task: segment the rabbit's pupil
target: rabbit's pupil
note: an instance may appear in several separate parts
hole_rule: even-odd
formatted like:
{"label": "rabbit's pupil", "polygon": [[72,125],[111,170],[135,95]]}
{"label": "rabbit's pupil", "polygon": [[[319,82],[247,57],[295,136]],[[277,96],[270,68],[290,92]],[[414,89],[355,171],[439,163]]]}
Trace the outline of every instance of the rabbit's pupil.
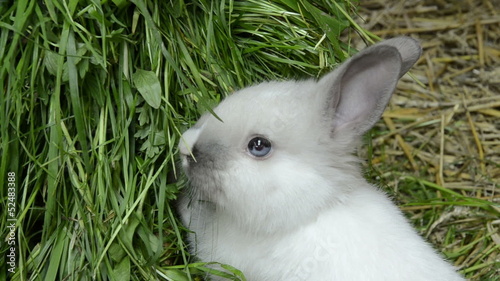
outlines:
{"label": "rabbit's pupil", "polygon": [[266,156],[270,151],[271,149],[271,142],[268,140],[262,137],[256,137],[252,139],[251,139],[249,143],[248,144],[248,150],[253,156],[260,157]]}

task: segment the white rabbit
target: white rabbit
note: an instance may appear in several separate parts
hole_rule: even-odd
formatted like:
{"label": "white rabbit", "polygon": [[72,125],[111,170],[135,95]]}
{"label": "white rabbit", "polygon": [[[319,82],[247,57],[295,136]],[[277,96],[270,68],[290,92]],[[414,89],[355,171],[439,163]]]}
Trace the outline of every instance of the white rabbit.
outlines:
{"label": "white rabbit", "polygon": [[202,261],[214,261],[233,266],[241,270],[249,281],[309,280],[376,281],[440,280],[444,281],[465,280],[415,232],[399,210],[384,193],[364,180],[353,152],[363,135],[379,119],[395,88],[398,80],[419,58],[421,51],[419,44],[411,38],[401,37],[381,42],[360,52],[318,81],[313,80],[263,83],[243,89],[229,96],[214,109],[217,118],[208,112],[191,128],[185,132],[179,146],[183,167],[190,183],[179,202],[179,210],[184,224],[194,232],[190,237],[192,251]]}

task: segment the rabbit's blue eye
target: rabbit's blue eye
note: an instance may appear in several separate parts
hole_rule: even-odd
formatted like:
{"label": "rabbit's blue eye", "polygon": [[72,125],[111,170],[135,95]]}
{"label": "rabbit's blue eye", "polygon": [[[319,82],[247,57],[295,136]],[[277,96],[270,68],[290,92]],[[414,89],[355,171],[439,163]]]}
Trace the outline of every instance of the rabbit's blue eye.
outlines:
{"label": "rabbit's blue eye", "polygon": [[249,153],[256,157],[263,157],[267,155],[271,150],[271,142],[268,140],[262,137],[254,137],[249,141],[248,145],[248,149]]}

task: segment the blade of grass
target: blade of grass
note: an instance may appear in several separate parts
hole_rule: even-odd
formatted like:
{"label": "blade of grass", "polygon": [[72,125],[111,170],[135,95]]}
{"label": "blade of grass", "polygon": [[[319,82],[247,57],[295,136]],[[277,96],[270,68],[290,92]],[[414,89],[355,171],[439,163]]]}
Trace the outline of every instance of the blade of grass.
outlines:
{"label": "blade of grass", "polygon": [[77,68],[75,61],[77,54],[76,45],[73,31],[69,30],[68,34],[67,49],[67,60],[69,84],[69,90],[71,98],[71,102],[73,107],[74,116],[77,129],[78,137],[82,150],[81,152],[87,172],[89,172],[93,169],[89,159],[89,149],[87,140],[87,136],[85,127],[85,120],[89,118],[84,115],[82,105],[80,99],[79,83],[78,82],[79,80]]}
{"label": "blade of grass", "polygon": [[62,256],[64,250],[67,246],[66,234],[66,230],[63,228],[58,229],[55,243],[54,248],[52,251],[51,257],[49,261],[49,264],[45,278],[46,281],[59,280],[58,275],[61,266]]}
{"label": "blade of grass", "polygon": [[[404,178],[409,180],[414,181],[424,186],[433,188],[434,189],[462,201],[458,201],[442,202],[443,201],[426,203],[424,204],[437,205],[447,205],[470,206],[479,207],[496,213],[500,215],[500,213],[498,213],[498,209],[492,208],[493,206],[497,208],[500,207],[500,204],[477,198],[466,196],[444,187],[426,180],[414,177],[408,176],[404,176]],[[408,203],[407,206],[422,204],[420,203]]]}

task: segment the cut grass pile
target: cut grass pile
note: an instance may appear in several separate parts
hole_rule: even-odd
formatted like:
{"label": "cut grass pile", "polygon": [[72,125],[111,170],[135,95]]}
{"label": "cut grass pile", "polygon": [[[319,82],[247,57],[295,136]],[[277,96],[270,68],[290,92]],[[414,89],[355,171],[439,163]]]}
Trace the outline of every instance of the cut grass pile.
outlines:
{"label": "cut grass pile", "polygon": [[[0,178],[1,218],[0,279],[27,280],[192,280],[191,273],[208,270],[203,264],[190,264],[182,239],[183,230],[177,223],[172,204],[179,186],[168,174],[176,175],[175,154],[180,133],[203,112],[233,90],[263,80],[310,76],[318,76],[352,53],[349,45],[338,40],[339,34],[351,24],[346,16],[352,9],[350,2],[312,1],[168,1],[134,0],[130,1],[56,0],[38,1],[0,1]],[[15,249],[14,267],[6,263],[12,245]],[[12,193],[6,187],[14,178],[16,187]],[[8,237],[14,237],[15,245],[5,243]],[[7,228],[11,222],[15,220],[15,229]],[[15,210],[6,212],[13,205]]]}

